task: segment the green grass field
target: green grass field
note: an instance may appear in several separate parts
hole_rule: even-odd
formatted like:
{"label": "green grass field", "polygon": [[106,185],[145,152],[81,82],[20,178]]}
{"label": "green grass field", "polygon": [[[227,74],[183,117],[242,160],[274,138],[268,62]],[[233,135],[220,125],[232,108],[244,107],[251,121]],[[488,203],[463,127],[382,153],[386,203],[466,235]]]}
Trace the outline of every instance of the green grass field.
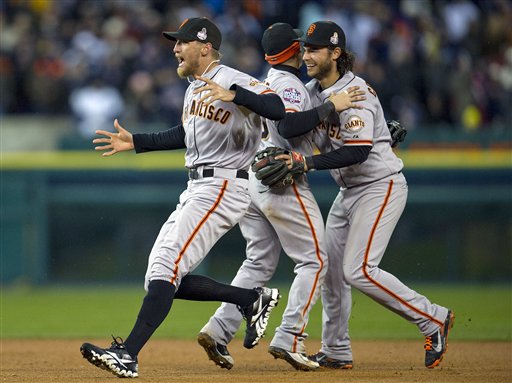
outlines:
{"label": "green grass field", "polygon": [[[139,309],[144,293],[142,288],[133,286],[123,287],[102,286],[85,288],[67,287],[21,287],[13,288],[1,287],[0,334],[2,338],[107,338],[112,334],[125,337],[131,329]],[[455,311],[456,319],[451,338],[459,340],[488,340],[511,341],[512,337],[512,295],[510,285],[411,285],[414,289],[430,298],[433,302],[450,307]],[[350,329],[352,339],[416,339],[421,336],[416,328],[397,315],[385,309],[357,291],[353,291],[353,307]],[[215,302],[193,302],[176,300],[168,317],[155,334],[155,337],[194,338],[219,304]],[[312,338],[319,339],[321,334],[321,306],[319,302],[314,308],[307,331]],[[283,293],[283,298],[271,317],[269,333],[277,326],[286,303],[287,296]],[[237,334],[242,337],[242,330]]]}

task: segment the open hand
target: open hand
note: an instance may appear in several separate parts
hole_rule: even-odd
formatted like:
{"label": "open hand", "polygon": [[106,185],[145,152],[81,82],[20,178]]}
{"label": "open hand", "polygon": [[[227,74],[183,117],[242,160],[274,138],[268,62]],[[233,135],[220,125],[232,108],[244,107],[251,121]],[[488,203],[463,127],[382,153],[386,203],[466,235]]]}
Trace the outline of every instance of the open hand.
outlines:
{"label": "open hand", "polygon": [[199,99],[198,103],[202,102],[207,106],[214,101],[218,100],[226,102],[231,102],[235,97],[235,92],[224,88],[210,79],[199,76],[195,76],[196,79],[203,81],[207,84],[193,91],[194,94],[197,94],[201,92],[207,92]]}
{"label": "open hand", "polygon": [[95,150],[100,151],[107,151],[101,155],[104,156],[111,156],[119,152],[123,151],[134,150],[133,138],[132,134],[126,130],[119,124],[117,119],[114,120],[114,127],[118,133],[101,130],[96,130],[95,132],[96,134],[106,136],[102,138],[97,138],[92,141],[95,144],[105,144],[97,147],[96,145]]}
{"label": "open hand", "polygon": [[351,108],[362,109],[363,107],[355,102],[366,100],[365,93],[364,91],[360,91],[358,86],[353,86],[346,89],[339,93],[330,95],[328,99],[333,103],[337,112],[340,112],[347,109]]}

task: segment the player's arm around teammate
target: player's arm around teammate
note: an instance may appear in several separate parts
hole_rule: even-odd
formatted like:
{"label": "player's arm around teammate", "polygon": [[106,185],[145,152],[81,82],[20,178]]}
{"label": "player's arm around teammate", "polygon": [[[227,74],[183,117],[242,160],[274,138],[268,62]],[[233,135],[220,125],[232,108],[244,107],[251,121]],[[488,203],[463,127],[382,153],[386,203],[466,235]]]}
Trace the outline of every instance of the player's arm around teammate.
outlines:
{"label": "player's arm around teammate", "polygon": [[[248,169],[259,142],[259,127],[255,125],[256,115],[246,111],[266,107],[261,113],[271,118],[282,118],[285,112],[281,100],[272,90],[243,73],[219,64],[221,35],[217,27],[207,18],[186,19],[176,32],[164,32],[165,37],[176,42],[173,50],[178,63],[177,71],[181,78],[194,77],[185,95],[182,124],[163,132],[147,134],[132,134],[115,121],[116,133],[97,131],[104,137],[94,140],[97,150],[103,151],[106,157],[120,152],[134,149],[138,152],[156,150],[185,148],[185,164],[189,171],[189,180],[176,208],[163,225],[150,252],[144,286],[147,292],[132,330],[124,342],[116,337],[110,348],[102,348],[85,342],[81,348],[82,355],[92,364],[118,376],[134,378],[138,376],[138,354],[169,313],[174,298],[227,301],[241,306],[249,328],[255,327],[253,317],[262,318],[258,322],[259,330],[264,331],[268,322],[268,315],[279,299],[278,290],[269,288],[247,289],[217,283],[208,278],[189,275],[201,262],[215,243],[243,217],[250,203],[248,188]],[[215,77],[219,86],[236,91],[232,103],[217,99],[205,104],[201,92],[193,92]]]}
{"label": "player's arm around teammate", "polygon": [[[284,311],[282,320],[271,341],[269,351],[274,357],[283,359],[299,370],[315,370],[319,364],[308,359],[305,350],[306,329],[310,311],[317,299],[328,264],[324,244],[324,222],[318,206],[305,176],[296,179],[292,187],[280,190],[266,190],[251,172],[250,180],[251,206],[240,223],[240,229],[247,242],[246,258],[231,284],[239,286],[264,285],[274,274],[282,250],[295,262],[295,276],[289,292],[290,299]],[[299,78],[299,69],[302,63],[299,43],[293,40],[301,35],[288,24],[276,22],[263,33],[262,42],[267,62],[272,65],[265,81],[282,99],[287,112],[285,118],[278,121],[266,118],[261,147],[276,146],[298,151],[305,155],[313,154],[312,133],[300,134],[296,139],[288,140],[279,135],[279,126],[287,126],[295,131],[312,129],[336,109],[342,110],[355,105],[354,101],[363,99],[363,92],[359,92],[357,87],[320,106],[312,109],[306,89]],[[241,317],[233,305],[222,304],[201,331],[199,337],[208,341],[201,344],[205,349],[210,359],[223,368],[234,361],[226,348],[241,324]],[[252,334],[246,332],[244,343],[245,348],[254,347]]]}
{"label": "player's arm around teammate", "polygon": [[313,79],[307,86],[314,104],[323,103],[334,92],[340,92],[355,84],[367,90],[368,98],[360,104],[364,107],[359,110],[351,109],[338,114],[339,121],[318,126],[318,132],[327,144],[322,154],[311,156],[304,159],[308,170],[330,169],[333,177],[341,188],[331,208],[326,225],[326,241],[330,264],[322,293],[325,314],[322,336],[322,349],[313,358],[328,367],[338,368],[343,357],[342,338],[348,339],[348,315],[350,307],[339,293],[347,283],[357,288],[377,302],[416,325],[425,338],[425,366],[431,368],[439,364],[446,350],[448,333],[454,321],[453,312],[447,308],[430,302],[426,297],[409,288],[394,276],[378,267],[396,225],[406,204],[408,185],[402,172],[403,164],[391,149],[392,140],[377,93],[362,79],[352,73],[353,55],[345,49],[345,33],[336,23],[323,21],[311,24],[305,37],[300,39],[304,44],[304,59],[308,74]]}

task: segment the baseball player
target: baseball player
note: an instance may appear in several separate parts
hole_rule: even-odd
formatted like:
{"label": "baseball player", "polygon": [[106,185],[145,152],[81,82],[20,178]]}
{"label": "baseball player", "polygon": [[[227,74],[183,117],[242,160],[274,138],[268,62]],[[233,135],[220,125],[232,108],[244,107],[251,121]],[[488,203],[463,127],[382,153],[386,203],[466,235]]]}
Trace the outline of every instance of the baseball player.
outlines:
{"label": "baseball player", "polygon": [[[333,203],[326,222],[326,246],[329,257],[329,267],[322,290],[323,318],[322,346],[320,352],[309,357],[324,367],[342,368],[343,362],[352,358],[348,333],[348,323],[351,305],[350,286],[354,286],[379,303],[417,326],[425,338],[425,367],[432,368],[439,364],[447,348],[447,338],[454,321],[454,313],[448,308],[432,303],[425,297],[405,285],[394,276],[378,267],[393,231],[406,204],[408,189],[405,177],[402,173],[403,163],[393,152],[390,145],[391,139],[379,100],[374,90],[361,78],[352,73],[354,56],[346,50],[345,35],[341,27],[332,22],[318,21],[310,25],[305,36],[297,40],[304,43],[303,59],[309,76],[314,79],[306,85],[314,105],[321,105],[334,93],[347,92],[348,87],[356,85],[367,90],[367,100],[361,102],[363,109],[349,109],[333,115],[329,123],[320,124],[317,132],[320,137],[319,144],[322,154],[300,158],[306,171],[331,169],[331,174],[340,187],[340,191]],[[298,131],[284,128],[280,131],[284,137],[293,138]],[[300,157],[294,154],[283,156],[291,166]]]}
{"label": "baseball player", "polygon": [[[102,348],[85,342],[81,348],[82,355],[91,363],[120,377],[138,377],[138,353],[168,314],[175,295],[186,299],[200,297],[204,300],[220,298],[212,280],[204,279],[187,283],[187,275],[196,268],[219,238],[239,222],[249,208],[248,169],[260,142],[261,128],[259,115],[271,119],[283,119],[285,112],[282,101],[268,86],[235,69],[219,64],[221,37],[219,29],[207,17],[186,19],[176,32],[164,32],[165,37],[176,42],[174,52],[178,65],[177,71],[181,78],[189,78],[190,85],[185,94],[182,124],[163,132],[148,134],[132,134],[115,122],[116,133],[96,131],[105,138],[94,139],[94,143],[105,144],[95,149],[105,151],[104,157],[122,151],[135,149],[138,153],[151,150],[186,148],[185,164],[189,171],[189,181],[186,189],[180,196],[179,203],[162,227],[149,256],[145,282],[146,295],[134,326],[126,341],[116,338],[110,348]],[[222,298],[242,306],[251,332],[256,334],[255,340],[263,335],[270,311],[277,303],[279,290],[266,288],[229,290],[229,286],[219,286],[233,296]]]}
{"label": "baseball player", "polygon": [[[274,357],[283,359],[299,370],[313,370],[319,367],[318,362],[308,359],[305,349],[306,329],[311,309],[319,297],[320,290],[327,268],[327,258],[324,245],[324,221],[305,174],[298,178],[290,188],[267,190],[250,171],[249,184],[251,203],[246,214],[239,224],[242,233],[247,242],[245,260],[232,282],[233,285],[242,287],[261,286],[270,280],[276,269],[282,248],[295,263],[294,271],[296,275],[290,289],[288,302],[281,321],[270,344],[269,351]],[[322,104],[313,109],[305,86],[298,77],[301,60],[300,44],[294,40],[302,35],[301,31],[293,29],[289,24],[278,23],[269,27],[263,34],[262,41],[266,59],[271,65],[266,82],[282,99],[287,112],[286,118],[278,122],[266,118],[261,148],[277,146],[296,151],[308,157],[313,154],[313,131],[287,141],[279,135],[280,126],[289,125],[291,129],[300,124],[307,124],[312,129],[336,109],[341,110],[353,105],[351,100],[362,99],[355,88],[350,95],[342,94],[332,103]],[[200,332],[198,339],[212,361],[221,367],[229,369],[233,367],[234,361],[226,347],[233,338],[243,319],[234,305],[223,303]],[[247,332],[243,343],[246,348],[253,348],[256,343]]]}

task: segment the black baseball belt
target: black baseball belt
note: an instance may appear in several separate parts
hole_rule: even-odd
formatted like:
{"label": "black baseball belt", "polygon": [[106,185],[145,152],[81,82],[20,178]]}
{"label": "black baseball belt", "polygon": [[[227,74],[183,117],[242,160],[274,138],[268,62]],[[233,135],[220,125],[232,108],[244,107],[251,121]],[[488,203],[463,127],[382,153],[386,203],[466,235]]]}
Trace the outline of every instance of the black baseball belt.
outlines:
{"label": "black baseball belt", "polygon": [[[225,170],[231,170],[235,171],[235,169],[228,169],[218,168],[219,170],[216,168],[203,169],[202,171],[196,168],[191,168],[188,172],[189,179],[196,180],[200,178],[213,177],[217,176],[218,177],[222,177],[222,175],[223,172],[225,177]],[[240,178],[248,180],[249,176],[247,171],[238,169],[236,172],[236,178]]]}

